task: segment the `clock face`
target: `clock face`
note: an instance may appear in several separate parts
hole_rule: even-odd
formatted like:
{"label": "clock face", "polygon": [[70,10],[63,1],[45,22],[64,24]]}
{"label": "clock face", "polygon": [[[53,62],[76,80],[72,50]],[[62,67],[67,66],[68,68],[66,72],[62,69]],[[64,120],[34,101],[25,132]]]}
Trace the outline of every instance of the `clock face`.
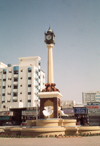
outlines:
{"label": "clock face", "polygon": [[46,38],[47,40],[51,40],[52,36],[51,35],[47,35]]}

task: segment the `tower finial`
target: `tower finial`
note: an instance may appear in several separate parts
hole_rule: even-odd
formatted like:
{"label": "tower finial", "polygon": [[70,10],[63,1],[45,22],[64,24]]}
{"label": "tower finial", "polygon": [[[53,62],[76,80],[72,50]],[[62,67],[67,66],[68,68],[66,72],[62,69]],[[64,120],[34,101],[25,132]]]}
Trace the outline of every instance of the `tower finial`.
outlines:
{"label": "tower finial", "polygon": [[50,27],[50,25],[48,31],[48,32],[52,32],[52,31]]}
{"label": "tower finial", "polygon": [[49,29],[52,29],[50,27],[50,23],[49,25]]}

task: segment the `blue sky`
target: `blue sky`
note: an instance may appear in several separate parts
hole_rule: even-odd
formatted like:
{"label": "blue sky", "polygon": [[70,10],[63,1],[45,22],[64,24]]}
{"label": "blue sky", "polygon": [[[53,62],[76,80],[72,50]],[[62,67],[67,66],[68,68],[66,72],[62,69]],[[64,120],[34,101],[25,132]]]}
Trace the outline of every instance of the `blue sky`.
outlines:
{"label": "blue sky", "polygon": [[47,75],[47,50],[46,45],[44,42],[44,31],[47,31],[50,25],[55,34],[55,41],[56,43],[53,50],[54,66],[54,82],[56,83],[56,87],[60,89],[62,96],[63,94],[62,100],[74,100],[77,102],[82,102],[82,92],[95,91],[100,90],[100,29],[100,0],[37,0],[0,0],[0,61],[6,64],[10,63],[13,65],[18,64],[18,57],[41,56],[41,68]]}

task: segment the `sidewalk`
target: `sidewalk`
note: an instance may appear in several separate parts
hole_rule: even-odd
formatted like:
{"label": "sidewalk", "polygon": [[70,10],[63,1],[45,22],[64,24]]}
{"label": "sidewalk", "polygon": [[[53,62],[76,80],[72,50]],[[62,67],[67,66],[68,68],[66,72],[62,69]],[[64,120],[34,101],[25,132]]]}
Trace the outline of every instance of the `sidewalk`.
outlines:
{"label": "sidewalk", "polygon": [[0,138],[0,146],[86,146],[84,145],[91,146],[100,146],[100,136],[92,136],[90,137],[71,138]]}

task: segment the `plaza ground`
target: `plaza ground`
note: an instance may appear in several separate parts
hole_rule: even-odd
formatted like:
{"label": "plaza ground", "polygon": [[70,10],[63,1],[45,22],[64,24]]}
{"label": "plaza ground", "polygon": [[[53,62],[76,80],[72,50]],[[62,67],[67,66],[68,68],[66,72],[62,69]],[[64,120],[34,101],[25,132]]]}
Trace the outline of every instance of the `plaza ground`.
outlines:
{"label": "plaza ground", "polygon": [[86,146],[84,145],[91,146],[100,146],[100,136],[92,136],[88,137],[84,137],[70,138],[0,138],[0,146]]}

